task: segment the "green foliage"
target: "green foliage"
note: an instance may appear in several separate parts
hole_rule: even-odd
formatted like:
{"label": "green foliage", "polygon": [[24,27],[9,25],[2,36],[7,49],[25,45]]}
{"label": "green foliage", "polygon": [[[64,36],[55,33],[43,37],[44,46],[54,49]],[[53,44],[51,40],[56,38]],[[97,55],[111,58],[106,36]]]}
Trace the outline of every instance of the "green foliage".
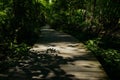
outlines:
{"label": "green foliage", "polygon": [[26,0],[0,0],[0,52],[1,50],[0,55],[1,63],[2,61],[11,60],[15,60],[21,58],[26,55],[28,54],[28,49],[29,51],[28,44],[31,45],[36,41],[40,34],[40,27],[44,25],[45,25],[44,7],[43,6],[39,1],[35,0],[30,0],[32,1]]}
{"label": "green foliage", "polygon": [[5,72],[6,68],[7,70],[8,68],[13,66],[16,65],[17,61],[18,63],[18,60],[25,58],[29,55],[29,51],[30,47],[24,43],[17,45],[19,44],[13,43],[9,43],[11,44],[1,45],[0,47],[3,47],[1,48],[0,49],[1,50],[0,57],[0,72],[3,71]]}
{"label": "green foliage", "polygon": [[[118,75],[120,71],[120,63],[119,65],[120,58],[119,49],[115,50],[116,49],[115,47],[119,48],[120,47],[116,45],[119,45],[120,39],[119,41],[120,35],[119,31],[120,29],[119,23],[120,19],[119,12],[120,14],[120,2],[117,0],[116,1],[112,0],[71,0],[53,0],[52,4],[50,5],[49,6],[48,12],[46,13],[48,22],[52,27],[61,31],[64,31],[71,34],[84,42],[86,41],[84,40],[88,40],[87,43],[87,47],[96,55],[103,65],[104,66],[105,66],[107,71],[109,71],[111,77],[113,75],[112,72],[117,74],[114,75]],[[111,46],[113,47],[110,47]]]}
{"label": "green foliage", "polygon": [[36,1],[37,0],[30,0],[32,1],[24,0],[8,0],[6,1],[2,0],[1,2],[0,0],[1,6],[2,7],[4,8],[1,8],[0,13],[0,33],[3,35],[0,35],[1,40],[3,39],[5,42],[8,41],[14,42],[15,39],[18,43],[20,43],[24,42],[30,44],[36,41],[36,40],[40,33],[40,27],[44,25],[45,23],[45,19],[43,11],[43,7],[41,3]]}
{"label": "green foliage", "polygon": [[[86,41],[84,40],[88,40],[86,44],[89,49],[94,52],[96,56],[100,59],[104,66],[108,66],[107,67],[108,72],[109,70],[112,76],[112,72],[118,72],[115,74],[119,73],[120,69],[120,56],[119,52],[120,36],[119,30],[120,32],[120,14],[119,16],[120,10],[120,4],[119,0],[113,1],[115,0],[0,0],[0,52],[1,50],[0,57],[1,61],[7,60],[15,60],[23,57],[23,55],[27,55],[29,49],[27,45],[25,44],[31,44],[31,45],[36,41],[39,36],[40,32],[40,27],[44,25],[45,25],[46,22],[56,29],[67,32],[73,35],[84,42]],[[9,63],[9,61],[8,62],[5,63]]]}
{"label": "green foliage", "polygon": [[42,7],[42,4],[36,1],[30,1],[26,0],[20,1],[16,0],[18,1],[14,1],[13,4],[14,5],[13,9],[14,13],[13,12],[14,16],[11,23],[12,23],[12,26],[18,30],[16,34],[17,34],[16,38],[19,43],[24,42],[28,43],[26,42],[30,43],[29,44],[33,42],[35,41],[30,39],[34,38],[32,39],[34,39],[38,36],[36,35],[39,35],[39,32],[35,32],[38,31],[35,29],[38,29],[46,23],[44,23],[45,21],[44,16],[42,10],[41,11]]}
{"label": "green foliage", "polygon": [[[8,55],[11,59],[11,57],[14,58],[22,58],[24,56],[22,55],[27,56],[28,54],[29,49],[28,45],[27,45],[24,43],[18,45],[13,43],[11,43],[9,48],[10,50],[10,54]],[[11,55],[11,53],[12,53],[12,54]]]}
{"label": "green foliage", "polygon": [[[118,51],[113,49],[104,49],[99,47],[98,45],[100,41],[100,39],[96,39],[94,40],[90,40],[86,42],[88,48],[95,53],[96,56],[100,56],[107,62],[108,59],[108,63],[110,59],[111,61],[110,61],[111,63],[110,62],[111,66],[113,62],[111,62],[114,61],[114,63],[117,63],[119,64],[120,59],[120,55]],[[116,61],[117,62],[115,62],[115,61]]]}
{"label": "green foliage", "polygon": [[78,30],[76,29],[81,30],[79,29],[80,23],[84,22],[85,18],[84,16],[85,10],[82,6],[81,9],[82,8],[81,10],[79,7],[79,3],[83,3],[82,4],[81,6],[83,5],[84,1],[83,0],[81,1],[76,0],[74,1],[67,0],[67,1],[62,0],[58,1],[60,0],[55,0],[55,2],[54,0],[50,6],[50,12],[48,17],[47,17],[49,21],[48,21],[50,25],[52,25],[53,28],[66,31],[76,30]]}
{"label": "green foliage", "polygon": [[91,40],[87,41],[86,46],[87,44],[87,48],[93,52],[94,54],[99,60],[102,64],[105,69],[111,78],[112,79],[116,78],[114,77],[119,77],[120,71],[120,52],[116,50],[112,49],[104,49],[99,47],[98,44],[100,40],[96,39],[97,40]]}
{"label": "green foliage", "polygon": [[24,56],[28,54],[29,49],[28,45],[27,45],[24,43],[18,45],[18,44],[10,42],[9,44],[4,44],[2,45],[1,43],[0,47],[1,45],[0,51],[1,49],[0,58],[0,59],[4,61],[5,60],[9,60],[10,58],[14,59],[14,58],[18,59],[22,57],[24,54]]}

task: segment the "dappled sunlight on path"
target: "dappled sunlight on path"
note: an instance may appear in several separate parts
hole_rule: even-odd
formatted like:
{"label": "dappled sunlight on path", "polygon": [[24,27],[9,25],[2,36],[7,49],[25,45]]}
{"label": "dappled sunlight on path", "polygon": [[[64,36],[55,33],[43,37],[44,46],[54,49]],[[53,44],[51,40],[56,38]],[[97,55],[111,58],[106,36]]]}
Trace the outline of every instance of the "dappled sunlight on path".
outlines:
{"label": "dappled sunlight on path", "polygon": [[25,57],[17,62],[16,61],[16,65],[10,68],[4,73],[0,73],[0,80],[108,80],[107,76],[103,69],[101,65],[98,61],[89,50],[88,51],[82,42],[81,44],[78,40],[71,36],[67,34],[55,31],[55,30],[49,28],[48,24],[47,26],[44,26],[41,30],[42,33],[36,44],[34,44],[33,48],[30,49],[30,52],[28,56],[26,57]]}
{"label": "dappled sunlight on path", "polygon": [[36,51],[41,51],[45,50],[49,48],[52,48],[58,50],[60,53],[58,55],[63,57],[63,59],[67,59],[68,63],[69,64],[60,64],[60,68],[66,72],[68,74],[72,75],[77,79],[70,79],[73,80],[108,80],[106,74],[102,68],[101,64],[98,61],[93,55],[90,51],[87,50],[83,43],[80,43],[78,40],[71,36],[65,33],[55,31],[55,30],[49,28],[48,24],[47,26],[43,27],[41,31],[43,33],[40,36],[40,40],[38,40],[38,43],[34,45],[32,49]]}

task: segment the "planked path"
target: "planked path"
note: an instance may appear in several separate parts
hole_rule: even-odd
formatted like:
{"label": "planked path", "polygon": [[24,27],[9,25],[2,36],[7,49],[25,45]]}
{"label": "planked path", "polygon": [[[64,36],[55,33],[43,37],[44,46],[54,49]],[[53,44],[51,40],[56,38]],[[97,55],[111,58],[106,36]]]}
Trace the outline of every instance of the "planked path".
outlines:
{"label": "planked path", "polygon": [[[36,44],[35,43],[32,49],[31,47],[31,51],[33,51],[33,53],[30,53],[30,55],[18,61],[14,66],[9,68],[6,72],[0,72],[0,80],[109,80],[106,74],[101,65],[98,61],[89,50],[88,51],[82,42],[81,44],[78,40],[71,36],[67,34],[60,32],[53,30],[55,29],[49,29],[51,28],[47,25],[41,29],[41,33],[42,32],[38,41]],[[50,49],[53,48],[52,50],[54,54],[50,55],[46,55],[46,52],[44,55],[40,53],[44,53],[46,50]],[[56,55],[57,53],[57,57]]]}
{"label": "planked path", "polygon": [[[50,47],[51,47],[59,51],[61,53],[57,55],[64,57],[63,58],[68,60],[67,64],[61,64],[59,65],[60,69],[64,71],[66,73],[64,74],[59,76],[59,77],[53,72],[49,73],[52,75],[49,75],[45,78],[54,77],[52,76],[56,77],[56,80],[108,80],[107,77],[107,76],[101,65],[98,61],[93,55],[93,54],[89,53],[91,52],[89,51],[85,48],[84,44],[79,42],[78,40],[71,36],[67,34],[60,32],[58,32],[54,30],[49,28],[49,26],[44,26],[41,31],[42,32],[42,36],[41,34],[40,39],[38,43],[36,43],[32,49],[37,51],[41,51],[45,50]],[[64,78],[67,77],[69,78]]]}

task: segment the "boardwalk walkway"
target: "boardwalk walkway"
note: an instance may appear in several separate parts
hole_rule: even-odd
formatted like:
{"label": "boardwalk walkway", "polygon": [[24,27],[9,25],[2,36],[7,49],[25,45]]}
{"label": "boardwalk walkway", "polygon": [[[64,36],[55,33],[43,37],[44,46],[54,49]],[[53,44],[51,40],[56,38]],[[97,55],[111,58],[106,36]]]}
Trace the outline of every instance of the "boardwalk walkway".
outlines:
{"label": "boardwalk walkway", "polygon": [[[60,32],[58,32],[54,30],[49,28],[49,26],[45,26],[41,29],[41,33],[42,32],[38,41],[33,47],[33,48],[30,50],[34,52],[30,54],[27,58],[20,60],[18,64],[14,67],[12,67],[5,73],[0,73],[0,80],[109,80],[101,65],[95,57],[85,48],[84,44],[79,42],[78,40],[71,36],[67,34]],[[50,48],[53,54],[48,55],[46,54],[41,54],[43,51],[43,53],[48,50],[48,53]]]}
{"label": "boardwalk walkway", "polygon": [[53,75],[47,75],[46,79],[47,78],[52,77],[56,77],[56,80],[108,80],[107,77],[107,76],[103,69],[101,65],[95,57],[85,48],[84,44],[79,42],[78,40],[71,36],[67,34],[55,31],[55,30],[49,28],[49,26],[45,26],[41,31],[42,31],[42,36],[41,34],[40,42],[38,42],[38,43],[34,45],[33,49],[37,51],[41,51],[45,50],[50,47],[55,48],[53,49],[59,50],[60,54],[57,55],[64,57],[63,58],[63,59],[67,59],[67,63],[65,64],[60,64],[59,66],[60,70],[64,71],[64,74],[57,75],[53,72],[49,73]]}

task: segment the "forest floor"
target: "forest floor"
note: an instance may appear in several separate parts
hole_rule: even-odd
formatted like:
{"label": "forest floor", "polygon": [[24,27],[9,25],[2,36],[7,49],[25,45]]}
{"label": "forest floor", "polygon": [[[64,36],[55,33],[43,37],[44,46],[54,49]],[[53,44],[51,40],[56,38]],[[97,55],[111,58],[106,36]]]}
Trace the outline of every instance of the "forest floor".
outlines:
{"label": "forest floor", "polygon": [[52,29],[47,25],[43,27],[42,26],[41,33],[40,38],[39,38],[37,43],[29,50],[31,51],[30,55],[26,58],[18,61],[17,65],[8,69],[6,72],[0,73],[0,80],[109,80],[102,66],[92,53],[88,50],[87,49],[84,44],[78,41],[78,40],[71,36],[65,33],[56,31],[53,29]]}

